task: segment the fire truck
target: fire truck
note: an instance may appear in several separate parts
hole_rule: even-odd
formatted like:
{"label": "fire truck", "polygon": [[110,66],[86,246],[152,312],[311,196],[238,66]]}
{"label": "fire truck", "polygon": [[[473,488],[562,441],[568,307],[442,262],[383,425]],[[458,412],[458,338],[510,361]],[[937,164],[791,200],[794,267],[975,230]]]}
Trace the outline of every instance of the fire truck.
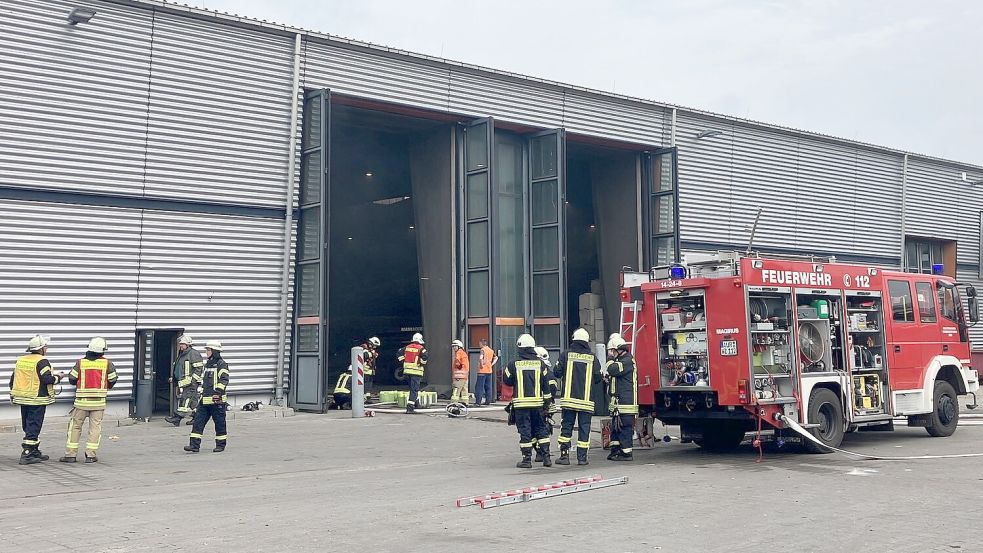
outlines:
{"label": "fire truck", "polygon": [[[840,445],[845,433],[859,429],[892,430],[895,417],[907,417],[908,426],[924,427],[931,436],[950,436],[956,429],[960,412],[959,395],[969,395],[974,409],[979,386],[977,370],[971,367],[969,328],[980,319],[976,291],[942,275],[894,272],[871,266],[836,263],[833,258],[764,258],[751,254],[723,252],[705,259],[653,269],[650,273],[623,272],[621,332],[631,344],[638,368],[639,402],[646,414],[681,428],[681,440],[712,450],[726,450],[739,446],[747,432],[763,430],[794,438],[791,420],[818,440],[801,439],[804,447],[820,454]],[[967,318],[961,296],[969,298]]]}

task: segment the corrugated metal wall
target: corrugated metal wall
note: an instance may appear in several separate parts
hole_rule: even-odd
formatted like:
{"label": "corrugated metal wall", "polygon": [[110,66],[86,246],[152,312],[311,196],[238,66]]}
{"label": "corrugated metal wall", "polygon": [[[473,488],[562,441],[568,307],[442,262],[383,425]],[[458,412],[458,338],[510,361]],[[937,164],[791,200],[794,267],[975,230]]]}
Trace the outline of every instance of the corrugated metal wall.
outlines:
{"label": "corrugated metal wall", "polygon": [[157,12],[154,21],[147,154],[146,192],[148,196],[221,202],[282,208],[285,200],[285,173],[288,157],[293,62],[293,39],[208,23]]}
{"label": "corrugated metal wall", "polygon": [[68,26],[65,17],[78,2],[51,0],[5,0],[0,6],[0,175],[1,185],[120,194],[142,193],[150,48],[150,19],[148,11],[129,9],[101,2],[84,2],[98,10],[98,16],[84,26]]}
{"label": "corrugated metal wall", "polygon": [[38,333],[52,337],[49,356],[56,371],[68,371],[85,350],[91,336],[103,335],[111,347],[108,355],[118,366],[121,382],[113,391],[113,396],[128,396],[131,384],[137,307],[137,281],[141,214],[138,210],[109,208],[96,209],[83,206],[26,201],[0,200],[0,298],[0,397],[6,397],[11,372],[17,357],[22,355],[31,336]]}
{"label": "corrugated metal wall", "polygon": [[[906,234],[917,236],[958,241],[958,258],[961,263],[980,263],[980,258],[980,212],[983,208],[983,185],[972,185],[962,180],[963,169],[953,164],[944,164],[911,156],[909,162],[906,206]],[[966,179],[972,182],[983,180],[983,172],[969,172]]]}
{"label": "corrugated metal wall", "polygon": [[[900,256],[902,157],[854,145],[813,138],[739,122],[681,111],[677,115],[676,139],[679,150],[680,205],[683,240],[694,242],[746,244],[758,206],[764,208],[754,241],[760,247],[795,248],[807,251],[860,255]],[[716,135],[696,138],[703,131],[720,131]]]}

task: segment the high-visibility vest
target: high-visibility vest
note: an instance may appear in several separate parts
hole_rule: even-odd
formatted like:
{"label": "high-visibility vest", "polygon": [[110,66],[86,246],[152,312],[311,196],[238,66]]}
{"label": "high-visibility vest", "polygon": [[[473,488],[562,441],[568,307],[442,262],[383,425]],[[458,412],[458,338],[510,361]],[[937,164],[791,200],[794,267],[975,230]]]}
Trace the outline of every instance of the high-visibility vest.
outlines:
{"label": "high-visibility vest", "polygon": [[[37,369],[38,363],[45,358],[39,354],[29,354],[21,357],[16,361],[13,385],[10,391],[12,402],[19,405],[47,405],[54,402],[53,386],[48,385],[48,397],[39,396],[41,384]],[[51,368],[45,368],[46,373]]]}
{"label": "high-visibility vest", "polygon": [[423,376],[424,372],[424,368],[422,363],[421,354],[425,349],[423,345],[414,342],[409,344],[404,349],[403,358],[403,364],[404,374],[412,376]]}
{"label": "high-visibility vest", "polygon": [[351,394],[349,385],[351,374],[346,372],[340,375],[335,387],[334,392],[336,394]]}
{"label": "high-visibility vest", "polygon": [[593,412],[595,403],[591,400],[591,391],[594,375],[593,370],[595,358],[592,354],[565,352],[566,362],[564,369],[563,384],[564,388],[560,403],[561,408],[572,410]]}
{"label": "high-visibility vest", "polygon": [[109,363],[108,359],[102,358],[95,359],[81,358],[79,362],[76,396],[74,406],[83,409],[98,409],[106,407],[106,399],[108,391],[108,377]]}
{"label": "high-visibility vest", "polygon": [[543,406],[543,391],[542,382],[544,375],[544,370],[542,362],[538,360],[521,360],[514,362],[515,372],[515,392],[512,399],[512,405],[516,408],[534,408]]}

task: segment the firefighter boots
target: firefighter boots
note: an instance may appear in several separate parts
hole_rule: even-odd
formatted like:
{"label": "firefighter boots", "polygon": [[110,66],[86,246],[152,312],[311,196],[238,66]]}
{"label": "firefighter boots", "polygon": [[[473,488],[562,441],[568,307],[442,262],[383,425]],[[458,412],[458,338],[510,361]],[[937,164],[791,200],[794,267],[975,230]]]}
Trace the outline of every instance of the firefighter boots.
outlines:
{"label": "firefighter boots", "polygon": [[415,411],[415,404],[410,402],[407,402],[406,407],[406,414],[413,414]]}
{"label": "firefighter boots", "polygon": [[612,446],[609,455],[607,456],[607,460],[616,460],[617,457],[621,454],[621,450],[620,447],[616,446]]}
{"label": "firefighter boots", "polygon": [[85,463],[96,463],[98,462],[98,458],[94,455],[92,456],[86,455],[85,458]]}
{"label": "firefighter boots", "polygon": [[169,423],[176,427],[180,426],[181,417],[172,416],[164,417],[164,421]]}
{"label": "firefighter boots", "polygon": [[577,464],[582,466],[585,465],[589,465],[588,456],[588,452],[587,448],[577,447]]}
{"label": "firefighter boots", "polygon": [[184,451],[192,453],[198,453],[200,448],[189,445],[188,446],[184,446]]}
{"label": "firefighter boots", "polygon": [[225,449],[226,445],[223,441],[223,443],[216,443],[216,445],[214,449],[213,448],[213,452],[218,453],[222,453]]}
{"label": "firefighter boots", "polygon": [[67,456],[67,455],[59,459],[60,462],[67,463],[76,463],[77,461],[77,457],[73,456]]}
{"label": "firefighter boots", "polygon": [[521,448],[523,457],[522,457],[521,461],[516,464],[516,468],[532,468],[532,453],[531,448],[525,448]]}
{"label": "firefighter boots", "polygon": [[539,463],[543,462],[543,457],[541,449],[538,447],[536,447],[535,450],[534,462]]}
{"label": "firefighter boots", "polygon": [[549,450],[549,444],[541,445],[537,450],[537,454],[538,462],[542,462],[543,467],[551,467],[553,463],[551,457]]}
{"label": "firefighter boots", "polygon": [[560,457],[557,459],[556,464],[561,465],[570,465],[569,453],[569,449],[561,448],[560,453]]}
{"label": "firefighter boots", "polygon": [[23,449],[19,461],[19,465],[26,465],[38,463],[42,461],[40,455],[35,455],[36,450]]}
{"label": "firefighter boots", "polygon": [[629,452],[628,453],[621,451],[619,451],[618,455],[610,459],[616,461],[633,461],[633,454]]}

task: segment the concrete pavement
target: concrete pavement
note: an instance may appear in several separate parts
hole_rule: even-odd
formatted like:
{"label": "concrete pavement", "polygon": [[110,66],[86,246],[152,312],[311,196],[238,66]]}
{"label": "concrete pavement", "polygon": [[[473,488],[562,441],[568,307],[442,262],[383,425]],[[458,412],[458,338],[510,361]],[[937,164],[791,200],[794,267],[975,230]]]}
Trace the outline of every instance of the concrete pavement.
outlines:
{"label": "concrete pavement", "polygon": [[[706,454],[694,446],[675,443],[637,451],[634,464],[606,462],[600,449],[593,452],[589,471],[575,466],[520,470],[513,467],[518,456],[515,429],[499,422],[420,415],[382,415],[353,421],[347,412],[242,420],[230,425],[229,450],[211,454],[211,428],[206,433],[202,454],[184,454],[189,428],[175,428],[156,421],[106,430],[98,465],[55,463],[17,466],[19,434],[0,434],[0,542],[2,551],[261,551],[265,552],[322,551],[653,551],[983,551],[983,539],[977,529],[981,458],[916,461],[860,461],[836,455],[768,454],[760,464],[750,447],[729,455]],[[950,439],[930,439],[923,430],[902,428],[892,433],[849,434],[843,447],[871,453],[902,455],[983,452],[983,428],[967,424]],[[454,508],[455,498],[587,474],[630,477],[628,485],[487,510]],[[64,443],[63,433],[46,427],[41,448],[57,459]]]}

